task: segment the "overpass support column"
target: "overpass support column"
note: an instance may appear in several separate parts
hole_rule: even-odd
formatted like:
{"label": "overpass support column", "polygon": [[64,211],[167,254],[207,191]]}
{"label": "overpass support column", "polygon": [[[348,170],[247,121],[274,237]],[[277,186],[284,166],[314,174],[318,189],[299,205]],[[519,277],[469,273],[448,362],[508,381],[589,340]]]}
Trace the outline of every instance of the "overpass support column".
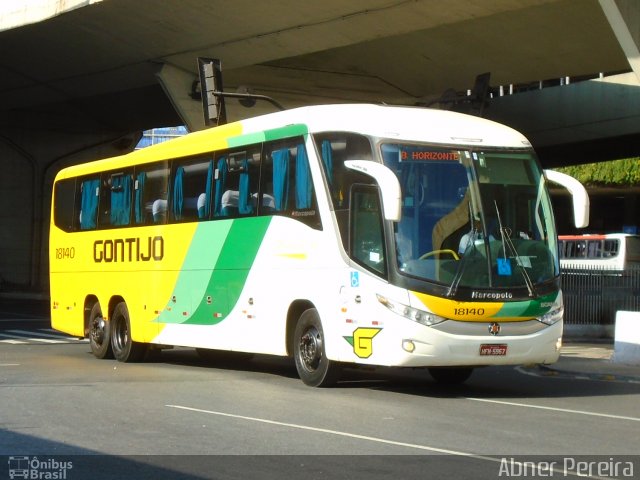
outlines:
{"label": "overpass support column", "polygon": [[599,0],[600,5],[620,44],[627,58],[631,68],[640,82],[640,3],[636,0]]}
{"label": "overpass support column", "polygon": [[175,109],[178,113],[190,132],[201,130],[205,127],[201,101],[192,99],[190,95],[195,78],[193,73],[185,71],[169,64],[163,64],[156,75],[162,87]]}

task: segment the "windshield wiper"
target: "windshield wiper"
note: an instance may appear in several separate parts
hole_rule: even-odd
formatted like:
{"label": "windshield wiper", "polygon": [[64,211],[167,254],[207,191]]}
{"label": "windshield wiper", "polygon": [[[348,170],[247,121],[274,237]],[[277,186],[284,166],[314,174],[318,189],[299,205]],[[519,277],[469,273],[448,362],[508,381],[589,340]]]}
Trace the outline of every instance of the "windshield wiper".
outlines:
{"label": "windshield wiper", "polygon": [[504,258],[507,259],[507,246],[508,248],[510,257],[515,259],[518,268],[521,273],[527,287],[530,298],[535,296],[535,287],[527,271],[523,264],[523,262],[514,245],[511,239],[511,229],[503,227],[499,209],[496,201],[494,199],[494,203],[496,211],[498,224],[503,247]]}

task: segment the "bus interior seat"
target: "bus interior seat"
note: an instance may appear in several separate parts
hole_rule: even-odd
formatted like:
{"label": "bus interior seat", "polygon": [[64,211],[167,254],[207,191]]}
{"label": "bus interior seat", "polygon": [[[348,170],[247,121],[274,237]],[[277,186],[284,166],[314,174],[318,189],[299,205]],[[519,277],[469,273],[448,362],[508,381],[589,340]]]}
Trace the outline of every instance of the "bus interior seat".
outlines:
{"label": "bus interior seat", "polygon": [[[263,193],[261,203],[262,213],[271,213],[275,211],[275,201],[273,196],[267,193]],[[257,204],[257,194],[252,194],[252,197],[254,204]]]}
{"label": "bus interior seat", "polygon": [[153,202],[152,207],[152,211],[153,219],[154,223],[163,223],[166,217],[167,207],[167,199],[158,199]]}
{"label": "bus interior seat", "polygon": [[206,193],[202,193],[198,196],[197,201],[197,209],[198,219],[202,219],[206,217],[206,200],[207,198]]}
{"label": "bus interior seat", "polygon": [[223,194],[221,200],[221,216],[237,216],[238,210],[239,195],[239,191],[235,190],[226,190]]}

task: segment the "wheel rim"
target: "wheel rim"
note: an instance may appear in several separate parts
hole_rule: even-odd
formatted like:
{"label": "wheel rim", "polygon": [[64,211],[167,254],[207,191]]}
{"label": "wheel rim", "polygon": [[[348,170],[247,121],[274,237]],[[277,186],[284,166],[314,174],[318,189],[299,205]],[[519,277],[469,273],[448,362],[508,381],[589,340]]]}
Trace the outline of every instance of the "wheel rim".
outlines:
{"label": "wheel rim", "polygon": [[100,316],[95,317],[91,324],[90,337],[94,344],[99,346],[103,345],[105,338],[105,329],[106,325],[103,318]]}
{"label": "wheel rim", "polygon": [[320,332],[317,328],[312,326],[306,330],[300,338],[299,347],[299,357],[305,369],[310,372],[317,370],[322,358],[322,352],[323,348],[322,341],[322,337]]}
{"label": "wheel rim", "polygon": [[115,326],[113,338],[113,344],[114,348],[120,351],[124,350],[128,340],[128,329],[125,321],[120,318],[115,322]]}

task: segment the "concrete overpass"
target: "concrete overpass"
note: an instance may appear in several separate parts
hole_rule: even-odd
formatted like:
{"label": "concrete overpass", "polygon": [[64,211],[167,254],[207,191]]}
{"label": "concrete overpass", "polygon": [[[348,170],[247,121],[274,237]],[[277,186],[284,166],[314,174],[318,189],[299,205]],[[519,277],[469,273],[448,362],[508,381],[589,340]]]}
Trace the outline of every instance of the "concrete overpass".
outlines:
{"label": "concrete overpass", "polygon": [[[223,60],[225,91],[249,88],[253,93],[269,95],[288,107],[313,103],[367,101],[414,105],[431,103],[447,90],[466,91],[478,73],[491,72],[492,91],[547,79],[572,78],[603,72],[629,72],[627,83],[588,82],[493,98],[483,113],[520,129],[531,138],[546,166],[591,161],[628,155],[640,155],[640,87],[640,4],[634,0],[419,0],[331,0],[304,4],[291,0],[269,2],[193,0],[171,2],[156,0],[34,0],[17,2],[5,1],[0,6],[0,161],[5,173],[0,179],[0,276],[5,285],[44,290],[47,282],[47,227],[51,181],[56,171],[64,165],[124,152],[133,148],[143,128],[186,123],[193,131],[203,127],[200,103],[190,98],[198,56],[216,57]],[[256,115],[272,108],[268,103],[249,110],[232,101],[227,104],[230,119]]]}

